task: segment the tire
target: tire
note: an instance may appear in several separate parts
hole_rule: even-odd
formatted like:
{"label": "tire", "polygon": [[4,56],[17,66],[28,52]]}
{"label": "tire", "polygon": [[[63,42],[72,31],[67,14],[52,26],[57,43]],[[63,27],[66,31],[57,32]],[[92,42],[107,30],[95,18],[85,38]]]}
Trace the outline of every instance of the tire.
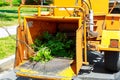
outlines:
{"label": "tire", "polygon": [[120,70],[120,52],[114,51],[105,51],[104,54],[104,61],[105,69],[113,72],[116,72]]}

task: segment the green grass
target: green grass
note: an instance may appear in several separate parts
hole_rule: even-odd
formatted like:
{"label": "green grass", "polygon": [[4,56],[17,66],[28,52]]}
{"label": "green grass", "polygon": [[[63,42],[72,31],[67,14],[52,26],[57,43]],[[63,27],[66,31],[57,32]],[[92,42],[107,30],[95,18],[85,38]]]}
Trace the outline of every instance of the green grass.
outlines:
{"label": "green grass", "polygon": [[[18,7],[16,6],[11,7],[9,6],[4,6],[0,7],[0,27],[5,26],[7,26],[18,25]],[[2,59],[11,55],[15,53],[15,46],[16,44],[15,43],[16,41],[12,39],[10,38],[12,37],[6,37],[4,38],[0,38],[0,59]],[[37,9],[35,8],[23,8],[25,9],[21,9],[21,14],[23,19],[23,16],[27,15],[28,13],[28,15],[32,14],[37,13]],[[16,35],[12,36],[15,37],[15,36]],[[42,9],[45,10],[47,9]]]}
{"label": "green grass", "polygon": [[[17,42],[10,37],[6,37],[4,38],[0,38],[0,59],[2,59],[14,54],[15,52],[15,48],[16,44],[15,43]],[[17,36],[13,35],[11,36],[15,38]]]}
{"label": "green grass", "polygon": [[8,6],[10,7],[6,6],[4,7],[0,7],[0,27],[5,26],[17,25],[18,24],[17,21],[18,23],[17,18],[18,18],[17,13],[17,7],[12,7]]}
{"label": "green grass", "polygon": [[[0,7],[0,27],[5,26],[17,25],[18,23],[18,6],[12,6],[14,7],[7,6],[4,6]],[[22,8],[21,11],[21,16],[23,19],[23,16],[28,15],[32,14],[30,15],[37,13],[37,8]],[[46,11],[48,9],[42,9],[42,11]]]}

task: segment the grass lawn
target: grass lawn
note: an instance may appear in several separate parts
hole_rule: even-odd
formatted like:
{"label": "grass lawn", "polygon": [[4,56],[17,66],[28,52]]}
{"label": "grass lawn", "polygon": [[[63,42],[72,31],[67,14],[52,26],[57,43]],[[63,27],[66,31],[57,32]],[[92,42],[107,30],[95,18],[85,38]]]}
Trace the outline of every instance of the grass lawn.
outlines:
{"label": "grass lawn", "polygon": [[[4,38],[0,38],[0,59],[2,59],[14,54],[15,52],[15,48],[16,44],[15,43],[17,42],[10,37],[6,37]],[[12,37],[16,38],[15,34],[14,36],[13,34]]]}
{"label": "grass lawn", "polygon": [[[11,7],[9,6],[0,6],[0,27],[5,26],[19,25],[18,24],[18,7],[16,6]],[[0,59],[2,59],[11,55],[15,53],[15,44],[16,46],[15,42],[17,42],[10,37],[6,37],[4,38],[0,38]],[[37,13],[37,8],[22,8],[21,11],[22,19],[23,17],[23,16],[27,15],[28,13],[28,15],[32,14]],[[15,36],[16,35],[12,36],[15,37]],[[42,9],[45,10],[47,9]]]}
{"label": "grass lawn", "polygon": [[17,23],[17,17],[18,19],[17,12],[17,7],[9,8],[11,7],[0,7],[0,27],[5,26],[9,26],[18,24]]}
{"label": "grass lawn", "polygon": [[[6,6],[1,6],[0,9],[0,27],[5,26],[17,25],[18,23],[18,6],[12,6],[14,7]],[[28,15],[32,14],[37,13],[37,8],[23,8],[22,7],[21,12],[22,17],[26,15]],[[45,11],[46,10],[48,9],[41,9]]]}

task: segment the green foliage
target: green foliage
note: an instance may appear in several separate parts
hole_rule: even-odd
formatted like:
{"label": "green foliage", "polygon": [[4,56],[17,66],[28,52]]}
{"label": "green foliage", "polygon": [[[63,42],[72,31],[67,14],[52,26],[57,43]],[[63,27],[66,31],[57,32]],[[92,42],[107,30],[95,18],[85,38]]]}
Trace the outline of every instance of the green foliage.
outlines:
{"label": "green foliage", "polygon": [[41,1],[42,0],[33,0],[36,4],[40,5]]}
{"label": "green foliage", "polygon": [[19,6],[21,4],[21,0],[12,0],[12,4],[15,6]]}
{"label": "green foliage", "polygon": [[[2,59],[14,54],[15,52],[15,48],[16,44],[14,43],[17,42],[10,37],[3,37],[5,38],[0,38],[0,59]],[[15,35],[11,36],[15,38],[16,36]]]}
{"label": "green foliage", "polygon": [[26,4],[33,5],[40,5],[41,3],[41,1],[39,0],[27,0],[26,3]]}
{"label": "green foliage", "polygon": [[45,1],[49,4],[53,3],[53,0],[47,0]]}
{"label": "green foliage", "polygon": [[46,3],[45,1],[44,5],[48,5],[53,3],[53,0],[46,0]]}
{"label": "green foliage", "polygon": [[48,41],[48,40],[53,38],[53,36],[47,32],[44,32],[42,37],[43,39]]}
{"label": "green foliage", "polygon": [[[67,38],[66,34],[65,33],[61,33],[59,32],[55,35],[49,34],[48,32],[44,32],[43,34],[44,35],[39,38],[41,39],[36,39],[34,42],[34,44],[32,44],[32,48],[39,53],[36,54],[36,56],[32,57],[32,60],[35,61],[43,61],[41,62],[46,61],[44,62],[51,60],[49,59],[53,59],[50,57],[61,57],[73,59],[75,52],[75,41]],[[40,57],[41,55],[42,57],[42,58]],[[39,54],[40,56],[37,55]],[[47,52],[47,56],[46,54]]]}
{"label": "green foliage", "polygon": [[[41,0],[27,0],[26,3],[27,4],[36,5],[40,5],[41,4]],[[46,5],[50,5],[49,4],[53,3],[53,0],[45,0],[47,1],[42,4]]]}
{"label": "green foliage", "polygon": [[0,1],[0,6],[9,6],[11,4],[8,2],[4,2]]}
{"label": "green foliage", "polygon": [[33,61],[40,62],[38,61],[43,62],[47,62],[52,59],[52,56],[50,55],[51,53],[50,49],[47,47],[43,45],[40,47],[39,48],[39,49],[37,53],[34,57],[30,57],[30,60]]}
{"label": "green foliage", "polygon": [[34,0],[30,0],[26,1],[26,4],[33,4],[34,2]]}

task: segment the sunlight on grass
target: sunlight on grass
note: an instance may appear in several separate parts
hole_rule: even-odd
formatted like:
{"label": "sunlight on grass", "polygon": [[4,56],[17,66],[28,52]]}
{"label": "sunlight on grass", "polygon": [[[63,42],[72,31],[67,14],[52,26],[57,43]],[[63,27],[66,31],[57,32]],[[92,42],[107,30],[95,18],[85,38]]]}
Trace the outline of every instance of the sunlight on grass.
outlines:
{"label": "sunlight on grass", "polygon": [[[4,38],[0,38],[0,59],[2,59],[14,54],[15,52],[15,48],[16,44],[14,43],[17,42],[10,37],[6,37]],[[11,36],[15,38],[16,36],[15,35]]]}
{"label": "sunlight on grass", "polygon": [[[1,7],[0,8],[0,27],[7,26],[18,25],[18,6],[12,6],[14,7],[7,6],[3,6]],[[15,42],[17,42],[10,37],[6,37],[4,38],[0,38],[0,59],[2,59],[11,55],[15,53],[15,44],[16,46]],[[20,14],[21,12],[21,16],[23,19],[23,15],[24,16],[37,13],[37,8],[22,8]],[[42,11],[46,11],[48,9],[43,8]],[[15,36],[16,35],[12,36],[15,37]]]}
{"label": "sunlight on grass", "polygon": [[[3,6],[1,7],[0,8],[0,27],[5,26],[18,25],[18,6],[12,6],[14,7],[7,6]],[[32,15],[36,14],[37,12],[37,8],[22,8],[20,14],[21,12],[21,16],[23,19],[23,16]],[[43,8],[42,11],[47,11],[47,9],[45,8]]]}
{"label": "sunlight on grass", "polygon": [[5,13],[4,14],[0,14],[0,19],[1,17],[0,23],[0,27],[5,26],[17,25],[18,23],[18,18],[17,14]]}

